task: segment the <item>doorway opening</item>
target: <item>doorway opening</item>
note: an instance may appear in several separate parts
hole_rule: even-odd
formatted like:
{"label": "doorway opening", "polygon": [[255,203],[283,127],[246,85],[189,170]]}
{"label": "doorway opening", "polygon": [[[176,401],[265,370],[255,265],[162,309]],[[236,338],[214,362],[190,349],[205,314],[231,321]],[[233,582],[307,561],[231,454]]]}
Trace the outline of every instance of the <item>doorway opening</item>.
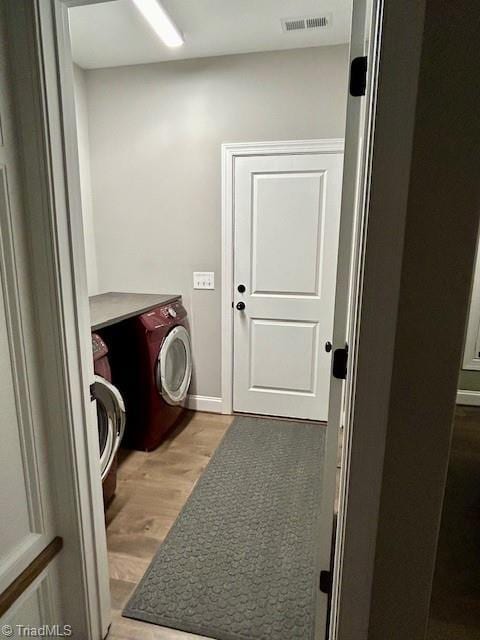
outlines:
{"label": "doorway opening", "polygon": [[[283,481],[291,490],[310,451],[318,455],[307,468],[323,480],[309,503],[304,493],[279,492],[276,514],[291,520],[290,541],[298,535],[294,525],[313,513],[310,554],[295,562],[292,542],[280,556],[281,544],[272,547],[283,562],[282,580],[292,579],[288,558],[298,567],[307,562],[309,611],[305,638],[315,627],[319,638],[327,625],[328,593],[318,588],[320,571],[329,574],[340,403],[336,398],[330,435],[324,424],[332,397],[329,393],[331,344],[337,347],[333,331],[341,200],[351,196],[341,192],[342,150],[347,108],[351,6],[342,5],[336,18],[289,29],[273,2],[265,19],[276,24],[276,38],[253,41],[254,29],[234,29],[248,36],[243,48],[215,50],[219,41],[208,35],[209,15],[183,15],[177,3],[163,3],[176,24],[183,22],[181,37],[188,44],[188,34],[205,31],[205,42],[191,35],[191,50],[177,56],[170,51],[154,54],[138,3],[117,2],[79,5],[69,9],[71,43],[61,55],[77,64],[66,70],[72,84],[63,86],[65,102],[76,96],[76,121],[87,279],[96,363],[106,357],[111,374],[102,377],[120,391],[126,415],[124,443],[133,448],[115,458],[113,445],[110,471],[117,473],[117,492],[108,496],[107,531],[115,613],[112,638],[120,625],[158,624],[212,636],[216,631],[200,622],[167,622],[165,616],[144,610],[159,568],[149,563],[159,542],[176,522],[154,561],[165,562],[164,551],[183,535],[193,502],[184,503],[233,417],[220,412],[229,410],[298,420],[287,425],[265,418],[266,426],[247,417],[243,432],[268,438],[254,447],[255,454],[285,451],[286,468],[265,494],[267,504]],[[233,189],[222,198],[232,200],[231,281],[221,266],[221,152],[241,143],[251,152],[237,155],[228,176]],[[255,466],[253,456],[236,442],[238,419],[226,436],[195,490],[207,504],[211,497],[205,488],[234,450],[246,478]],[[230,369],[232,407],[225,406],[219,278],[225,293],[230,285],[232,362]],[[226,33],[239,23],[232,3],[224,16]],[[356,143],[348,176],[357,184],[359,149]],[[182,329],[185,336],[161,354],[169,335]],[[267,623],[271,632],[296,616],[283,615]],[[105,421],[123,423],[121,402],[117,400],[117,413]],[[352,215],[344,224],[354,236],[355,214],[351,197]],[[343,283],[350,278],[350,258],[342,265]],[[291,518],[294,503],[306,510],[301,517]],[[112,427],[112,440],[119,444],[123,429]],[[274,612],[280,602],[278,593],[266,604]],[[222,484],[239,497],[243,485]],[[308,473],[303,477],[305,492],[315,486]],[[253,624],[240,610],[241,626]],[[252,140],[260,141],[261,152],[252,151]],[[171,481],[171,491],[153,507]],[[66,119],[66,135],[71,137],[72,123]],[[266,487],[266,479],[258,475],[256,485]],[[269,591],[261,584],[259,592],[264,600]],[[217,585],[213,582],[207,591],[213,598]],[[304,604],[287,595],[292,607]],[[371,14],[363,7],[364,27]],[[277,529],[269,520],[266,527],[271,534]],[[187,588],[183,601],[193,602]],[[138,33],[120,37],[132,27]],[[127,597],[141,579],[132,600]],[[333,35],[343,23],[343,35]],[[172,487],[185,480],[179,492]],[[219,614],[218,597],[212,609]],[[368,42],[362,30],[361,46]],[[197,413],[184,415],[182,407]],[[224,554],[235,551],[231,543]]]}

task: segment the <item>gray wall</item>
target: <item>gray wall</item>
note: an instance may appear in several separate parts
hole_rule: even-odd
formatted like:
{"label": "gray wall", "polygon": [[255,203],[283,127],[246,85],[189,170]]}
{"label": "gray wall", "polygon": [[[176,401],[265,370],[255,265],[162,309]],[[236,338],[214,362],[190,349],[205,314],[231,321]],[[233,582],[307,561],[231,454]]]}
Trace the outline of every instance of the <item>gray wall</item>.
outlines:
{"label": "gray wall", "polygon": [[[459,390],[480,391],[480,371],[476,370],[462,369],[460,371],[458,386]],[[475,303],[477,302],[473,298],[474,287],[472,285],[472,294],[470,298],[469,305],[469,318],[467,322],[467,327],[470,320],[470,307],[474,301]],[[474,279],[476,276],[474,274]]]}
{"label": "gray wall", "polygon": [[[344,137],[348,51],[346,45],[309,49],[229,56],[87,71],[87,83],[93,201],[95,216],[99,285],[101,290],[114,290],[182,293],[190,316],[194,353],[195,375],[191,393],[219,398],[221,390],[221,144],[225,142]],[[191,273],[195,270],[216,272],[215,291],[193,291]]]}
{"label": "gray wall", "polygon": [[[461,368],[460,373],[458,387],[461,390],[480,391],[480,371],[476,370],[470,370]],[[472,295],[470,299],[469,308],[469,319],[467,323],[467,327],[470,320],[470,307],[473,302],[477,302],[473,297],[474,287],[472,287]],[[474,274],[474,279],[476,276]]]}
{"label": "gray wall", "polygon": [[84,70],[74,64],[74,81],[76,120],[78,142],[79,164],[80,183],[83,219],[84,240],[85,246],[88,294],[95,295],[99,290],[95,237],[91,183],[90,152],[87,106],[86,74]]}

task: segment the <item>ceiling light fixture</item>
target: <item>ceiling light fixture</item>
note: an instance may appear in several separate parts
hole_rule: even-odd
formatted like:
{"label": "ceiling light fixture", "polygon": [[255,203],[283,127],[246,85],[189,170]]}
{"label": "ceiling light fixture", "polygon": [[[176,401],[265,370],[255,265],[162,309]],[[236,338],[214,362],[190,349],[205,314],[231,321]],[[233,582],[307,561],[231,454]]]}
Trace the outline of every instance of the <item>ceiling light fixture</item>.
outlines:
{"label": "ceiling light fixture", "polygon": [[171,47],[176,47],[181,46],[184,42],[183,36],[170,17],[165,10],[157,0],[132,0],[134,4],[166,46]]}

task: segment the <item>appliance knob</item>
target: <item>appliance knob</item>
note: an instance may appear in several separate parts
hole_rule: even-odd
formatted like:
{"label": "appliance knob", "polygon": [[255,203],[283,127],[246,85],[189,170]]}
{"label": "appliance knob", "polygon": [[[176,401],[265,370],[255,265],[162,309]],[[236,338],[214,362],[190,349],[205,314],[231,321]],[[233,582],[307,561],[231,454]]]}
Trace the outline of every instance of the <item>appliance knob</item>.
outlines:
{"label": "appliance knob", "polygon": [[176,318],[177,317],[177,313],[173,307],[169,307],[167,311],[168,315],[172,318]]}

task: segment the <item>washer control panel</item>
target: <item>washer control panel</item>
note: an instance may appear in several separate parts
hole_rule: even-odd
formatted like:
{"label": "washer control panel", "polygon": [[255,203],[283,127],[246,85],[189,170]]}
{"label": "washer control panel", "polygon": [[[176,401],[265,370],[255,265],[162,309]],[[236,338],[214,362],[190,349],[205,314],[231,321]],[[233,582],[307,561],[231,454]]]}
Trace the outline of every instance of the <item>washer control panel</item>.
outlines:
{"label": "washer control panel", "polygon": [[178,300],[161,307],[158,307],[140,316],[140,319],[147,331],[154,331],[162,328],[163,327],[169,327],[173,326],[186,317],[186,311],[180,300]]}

